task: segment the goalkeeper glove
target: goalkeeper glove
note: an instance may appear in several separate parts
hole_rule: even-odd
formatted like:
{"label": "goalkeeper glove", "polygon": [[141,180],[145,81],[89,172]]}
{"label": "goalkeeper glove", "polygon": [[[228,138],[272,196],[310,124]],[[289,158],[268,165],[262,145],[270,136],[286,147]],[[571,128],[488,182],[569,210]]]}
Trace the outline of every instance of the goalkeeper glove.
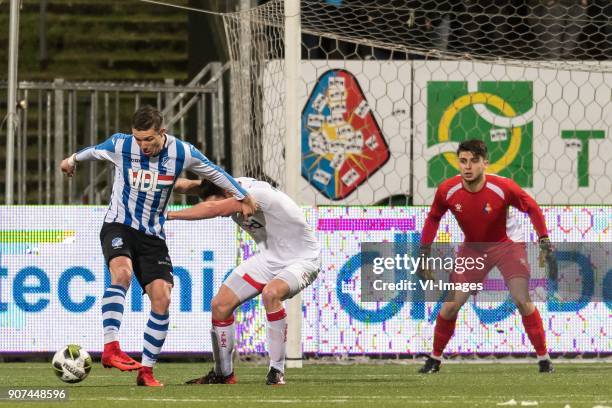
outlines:
{"label": "goalkeeper glove", "polygon": [[539,239],[540,252],[539,257],[539,263],[540,267],[546,267],[547,273],[550,279],[556,280],[558,276],[558,266],[556,257],[554,253],[552,245],[548,236],[544,236]]}
{"label": "goalkeeper glove", "polygon": [[421,260],[417,269],[416,274],[423,280],[433,280],[434,276],[433,271],[428,267],[427,263],[427,259],[429,258],[431,251],[431,245],[421,245],[419,252],[419,257]]}

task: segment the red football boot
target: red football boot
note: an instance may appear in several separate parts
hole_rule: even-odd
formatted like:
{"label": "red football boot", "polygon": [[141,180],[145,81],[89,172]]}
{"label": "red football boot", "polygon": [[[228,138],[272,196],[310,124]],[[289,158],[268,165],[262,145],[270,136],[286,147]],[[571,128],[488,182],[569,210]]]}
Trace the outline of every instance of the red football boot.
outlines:
{"label": "red football boot", "polygon": [[151,367],[144,366],[139,369],[137,380],[137,385],[140,386],[159,387],[163,387],[164,385],[158,381],[156,379],[153,374],[153,371]]}
{"label": "red football boot", "polygon": [[122,371],[131,371],[140,369],[143,366],[138,362],[130,357],[120,349],[118,341],[116,341],[105,344],[101,360],[102,364],[105,368],[110,368],[114,367]]}

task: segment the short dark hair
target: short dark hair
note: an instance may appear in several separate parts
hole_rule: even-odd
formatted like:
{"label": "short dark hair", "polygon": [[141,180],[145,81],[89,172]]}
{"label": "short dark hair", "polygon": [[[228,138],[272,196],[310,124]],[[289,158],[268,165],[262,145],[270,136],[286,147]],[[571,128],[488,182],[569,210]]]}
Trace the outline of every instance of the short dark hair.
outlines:
{"label": "short dark hair", "polygon": [[163,119],[160,111],[150,105],[144,105],[136,110],[133,116],[132,123],[132,128],[141,131],[145,131],[153,128],[153,129],[157,131],[161,129],[163,121]]}
{"label": "short dark hair", "polygon": [[457,150],[457,155],[463,151],[470,152],[476,157],[481,156],[484,160],[488,159],[488,152],[486,144],[481,140],[475,139],[472,139],[461,142]]}
{"label": "short dark hair", "polygon": [[202,178],[198,196],[203,200],[205,200],[212,196],[224,196],[224,190],[220,187],[208,180]]}

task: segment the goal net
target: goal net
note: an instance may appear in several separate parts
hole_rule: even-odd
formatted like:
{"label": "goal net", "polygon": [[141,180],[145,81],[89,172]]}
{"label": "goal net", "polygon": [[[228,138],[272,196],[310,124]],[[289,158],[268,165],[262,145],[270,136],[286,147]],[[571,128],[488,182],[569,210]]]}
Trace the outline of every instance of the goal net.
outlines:
{"label": "goal net", "polygon": [[301,112],[301,163],[284,163],[286,96],[284,46],[284,1],[273,0],[251,10],[223,15],[232,64],[233,173],[271,180],[283,188],[286,166],[300,166],[299,199],[303,205],[341,204],[352,205],[393,204],[429,205],[438,183],[458,172],[454,152],[459,142],[474,137],[485,141],[491,154],[489,172],[513,178],[542,204],[602,204],[612,202],[612,140],[609,135],[612,122],[611,86],[612,82],[611,10],[609,2],[558,2],[526,1],[519,8],[510,2],[425,2],[389,0],[375,1],[353,0],[301,1],[301,57],[297,96]]}

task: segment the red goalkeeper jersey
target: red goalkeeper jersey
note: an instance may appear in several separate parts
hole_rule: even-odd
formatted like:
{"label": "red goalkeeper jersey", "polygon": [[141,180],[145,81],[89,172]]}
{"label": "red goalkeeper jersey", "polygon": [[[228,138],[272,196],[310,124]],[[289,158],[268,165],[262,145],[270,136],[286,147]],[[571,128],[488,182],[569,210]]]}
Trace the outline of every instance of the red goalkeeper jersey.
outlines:
{"label": "red goalkeeper jersey", "polygon": [[441,183],[437,190],[423,229],[421,243],[426,244],[432,243],[436,235],[440,220],[448,209],[452,212],[465,235],[465,242],[504,242],[513,241],[513,229],[516,225],[509,217],[509,206],[513,206],[519,210],[528,214],[539,237],[547,235],[547,230],[544,217],[540,208],[532,197],[510,179],[486,173],[484,187],[479,192],[471,192],[465,189],[460,174]]}

